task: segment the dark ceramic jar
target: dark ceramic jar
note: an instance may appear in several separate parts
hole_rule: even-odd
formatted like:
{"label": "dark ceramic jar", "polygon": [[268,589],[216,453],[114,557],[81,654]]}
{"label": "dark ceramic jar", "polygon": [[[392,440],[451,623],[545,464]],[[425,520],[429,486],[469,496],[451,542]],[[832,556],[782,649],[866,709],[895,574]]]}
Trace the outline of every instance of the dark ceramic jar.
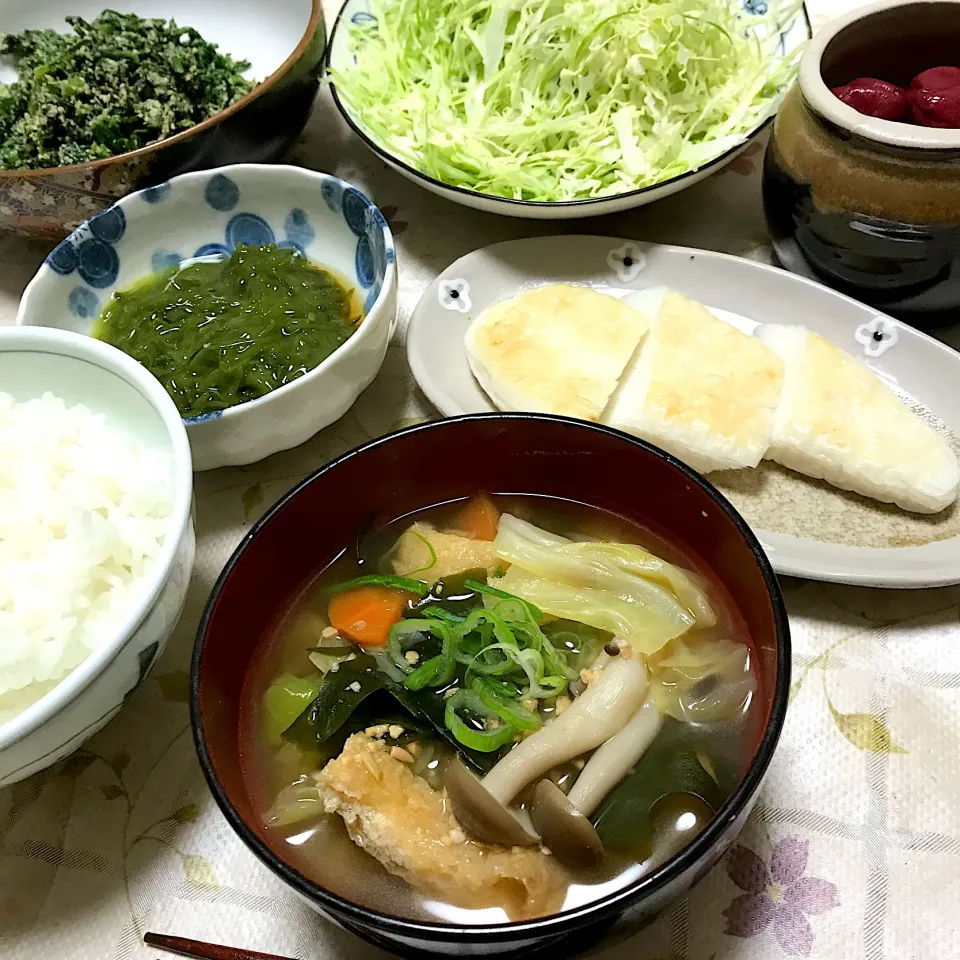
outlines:
{"label": "dark ceramic jar", "polygon": [[900,0],[863,8],[826,26],[812,39],[801,60],[798,82],[786,97],[776,119],[764,166],[763,191],[765,210],[776,251],[785,267],[815,278],[920,328],[960,322],[960,129],[931,128],[867,117],[840,101],[830,90],[860,77],[875,77],[906,87],[917,73],[935,66],[960,66],[960,3],[955,0]]}

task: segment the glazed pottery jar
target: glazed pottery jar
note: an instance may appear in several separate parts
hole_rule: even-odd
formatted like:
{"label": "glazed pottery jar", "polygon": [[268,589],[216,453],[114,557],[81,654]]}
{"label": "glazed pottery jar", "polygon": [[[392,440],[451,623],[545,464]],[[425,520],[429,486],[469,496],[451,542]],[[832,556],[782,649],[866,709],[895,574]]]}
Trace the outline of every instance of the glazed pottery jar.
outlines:
{"label": "glazed pottery jar", "polygon": [[763,194],[766,214],[776,250],[784,266],[817,279],[918,327],[932,327],[960,321],[960,129],[931,128],[865,116],[839,100],[830,90],[860,77],[875,77],[907,88],[915,74],[935,66],[960,66],[960,2],[956,0],[901,0],[863,8],[826,26],[813,39],[802,56],[797,85],[788,93],[777,116],[764,167]]}

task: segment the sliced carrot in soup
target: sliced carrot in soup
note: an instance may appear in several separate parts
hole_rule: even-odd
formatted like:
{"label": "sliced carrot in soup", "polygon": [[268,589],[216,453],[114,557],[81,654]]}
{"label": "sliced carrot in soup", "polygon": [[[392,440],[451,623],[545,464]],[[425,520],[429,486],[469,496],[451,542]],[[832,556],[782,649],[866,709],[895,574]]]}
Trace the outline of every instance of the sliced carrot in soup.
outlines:
{"label": "sliced carrot in soup", "polygon": [[479,494],[469,499],[465,505],[458,512],[453,526],[458,532],[462,532],[482,541],[492,541],[496,539],[500,518],[500,513],[489,494]]}
{"label": "sliced carrot in soup", "polygon": [[331,597],[328,609],[330,624],[343,635],[366,647],[382,646],[386,644],[390,627],[401,619],[409,594],[396,589],[374,585],[365,585]]}

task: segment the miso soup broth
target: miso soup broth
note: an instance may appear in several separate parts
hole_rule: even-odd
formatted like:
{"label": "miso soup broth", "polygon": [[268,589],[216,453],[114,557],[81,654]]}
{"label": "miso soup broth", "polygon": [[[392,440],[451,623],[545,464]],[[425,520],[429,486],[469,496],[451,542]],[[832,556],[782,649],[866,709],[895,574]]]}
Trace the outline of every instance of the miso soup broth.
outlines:
{"label": "miso soup broth", "polygon": [[589,506],[539,497],[482,495],[430,508],[358,537],[281,615],[251,667],[245,684],[240,740],[248,791],[275,852],[320,886],[380,912],[422,920],[489,923],[541,916],[594,901],[652,871],[692,841],[736,788],[756,750],[762,724],[750,636],[717,577],[653,532]]}

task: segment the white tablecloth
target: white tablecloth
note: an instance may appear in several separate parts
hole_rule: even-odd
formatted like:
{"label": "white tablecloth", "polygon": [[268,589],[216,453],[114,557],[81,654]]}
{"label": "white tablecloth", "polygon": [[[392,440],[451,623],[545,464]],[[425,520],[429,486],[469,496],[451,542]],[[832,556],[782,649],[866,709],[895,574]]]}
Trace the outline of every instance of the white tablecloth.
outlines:
{"label": "white tablecloth", "polygon": [[[405,324],[425,285],[456,257],[495,241],[567,230],[697,246],[769,261],[771,256],[760,203],[761,146],[753,147],[718,176],[651,207],[605,219],[552,225],[477,213],[431,196],[383,167],[344,126],[324,91],[292,161],[333,173],[364,188],[388,216],[398,244],[401,322],[379,377],[344,418],[303,446],[248,468],[217,471],[197,476],[198,557],[186,613],[160,663],[120,716],[69,760],[0,793],[0,954],[13,960],[126,960],[159,956],[139,939],[148,929],[312,960],[370,960],[383,955],[311,911],[251,856],[221,818],[203,782],[188,729],[187,670],[199,614],[217,575],[244,532],[270,503],[329,458],[411,419],[437,416],[414,386],[404,355]],[[960,956],[960,588],[898,593],[796,581],[784,583],[794,637],[794,696],[780,748],[759,802],[733,853],[690,894],[636,939],[606,950],[602,960],[753,960],[806,956],[836,960],[950,960]],[[13,321],[18,297],[49,247],[7,235],[0,239],[0,323]],[[838,14],[839,6],[823,4],[824,16]]]}

